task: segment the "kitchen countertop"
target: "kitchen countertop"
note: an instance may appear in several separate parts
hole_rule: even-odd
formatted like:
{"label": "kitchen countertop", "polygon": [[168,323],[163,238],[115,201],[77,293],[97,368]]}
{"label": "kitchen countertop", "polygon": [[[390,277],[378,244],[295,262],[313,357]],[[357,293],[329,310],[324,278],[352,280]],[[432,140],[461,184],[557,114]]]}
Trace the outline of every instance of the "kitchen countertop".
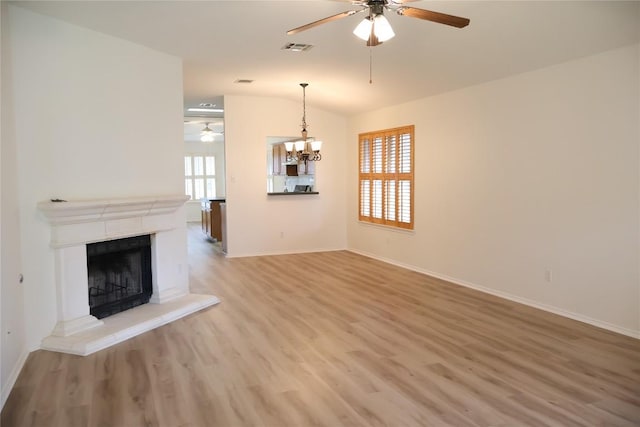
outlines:
{"label": "kitchen countertop", "polygon": [[304,195],[319,194],[319,192],[297,192],[294,191],[290,192],[272,192],[266,194],[268,195]]}

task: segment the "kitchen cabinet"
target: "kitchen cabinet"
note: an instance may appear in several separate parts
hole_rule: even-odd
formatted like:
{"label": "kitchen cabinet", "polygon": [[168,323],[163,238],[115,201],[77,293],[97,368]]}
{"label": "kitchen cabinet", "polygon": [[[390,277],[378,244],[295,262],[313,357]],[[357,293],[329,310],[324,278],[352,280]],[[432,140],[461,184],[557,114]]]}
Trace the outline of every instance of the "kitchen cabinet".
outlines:
{"label": "kitchen cabinet", "polygon": [[[302,175],[315,175],[315,162],[311,161],[308,161],[306,167],[303,161],[296,163],[287,161],[287,152],[284,144],[276,144],[272,146],[272,175],[276,176],[279,175],[295,176]],[[293,171],[295,166],[295,172]]]}
{"label": "kitchen cabinet", "polygon": [[301,175],[314,175],[315,173],[315,162],[313,161],[308,161],[306,165],[306,168],[304,162],[300,162],[298,166],[298,174]]}
{"label": "kitchen cabinet", "polygon": [[206,236],[217,241],[223,241],[222,230],[222,217],[220,204],[225,203],[225,199],[204,200],[201,205],[202,229]]}
{"label": "kitchen cabinet", "polygon": [[220,207],[221,219],[222,229],[221,233],[222,237],[222,249],[225,254],[227,253],[227,246],[226,225],[226,203],[220,203]]}
{"label": "kitchen cabinet", "polygon": [[286,150],[284,144],[276,144],[272,146],[273,162],[273,175],[286,175],[286,169],[285,165],[286,161]]}

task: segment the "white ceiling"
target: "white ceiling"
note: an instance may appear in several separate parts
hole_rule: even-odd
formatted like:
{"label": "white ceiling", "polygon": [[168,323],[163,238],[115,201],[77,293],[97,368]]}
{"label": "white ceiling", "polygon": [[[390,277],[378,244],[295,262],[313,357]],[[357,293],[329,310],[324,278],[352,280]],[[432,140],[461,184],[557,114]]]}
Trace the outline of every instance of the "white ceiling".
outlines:
{"label": "white ceiling", "polygon": [[[301,101],[300,82],[309,82],[306,104],[349,115],[457,89],[638,42],[640,38],[640,2],[586,1],[416,1],[410,6],[466,17],[472,21],[468,27],[460,29],[385,12],[396,34],[395,38],[377,47],[369,48],[351,32],[362,18],[362,14],[325,24],[293,36],[286,36],[286,30],[356,7],[347,2],[328,0],[250,1],[25,1],[14,2],[21,6],[78,25],[128,40],[183,58],[185,106],[195,106],[203,102],[223,103],[219,95],[238,94],[282,97]],[[290,42],[312,44],[314,48],[304,53],[285,52],[281,47]],[[369,62],[372,55],[373,84],[369,84]],[[236,84],[235,79],[254,79],[252,84]]]}

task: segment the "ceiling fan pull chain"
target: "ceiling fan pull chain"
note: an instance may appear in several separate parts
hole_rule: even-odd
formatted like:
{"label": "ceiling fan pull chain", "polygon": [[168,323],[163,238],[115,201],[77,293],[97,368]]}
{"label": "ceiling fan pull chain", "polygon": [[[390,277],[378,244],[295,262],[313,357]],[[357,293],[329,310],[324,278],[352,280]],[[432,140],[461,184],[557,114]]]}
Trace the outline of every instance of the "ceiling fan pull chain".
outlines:
{"label": "ceiling fan pull chain", "polygon": [[370,78],[369,83],[372,84],[372,48],[373,47],[369,46],[369,51],[370,55],[369,61],[370,59],[370,65],[369,69],[370,73]]}

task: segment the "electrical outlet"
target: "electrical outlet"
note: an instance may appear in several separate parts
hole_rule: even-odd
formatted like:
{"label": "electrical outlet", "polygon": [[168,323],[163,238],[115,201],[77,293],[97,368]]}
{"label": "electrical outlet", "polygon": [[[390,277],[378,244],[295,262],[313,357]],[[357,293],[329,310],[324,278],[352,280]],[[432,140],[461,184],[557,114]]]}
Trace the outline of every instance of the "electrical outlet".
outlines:
{"label": "electrical outlet", "polygon": [[551,283],[553,279],[553,275],[552,270],[545,270],[545,276],[544,274],[545,280],[546,282]]}
{"label": "electrical outlet", "polygon": [[280,233],[280,238],[284,238],[284,233],[282,230]]}

